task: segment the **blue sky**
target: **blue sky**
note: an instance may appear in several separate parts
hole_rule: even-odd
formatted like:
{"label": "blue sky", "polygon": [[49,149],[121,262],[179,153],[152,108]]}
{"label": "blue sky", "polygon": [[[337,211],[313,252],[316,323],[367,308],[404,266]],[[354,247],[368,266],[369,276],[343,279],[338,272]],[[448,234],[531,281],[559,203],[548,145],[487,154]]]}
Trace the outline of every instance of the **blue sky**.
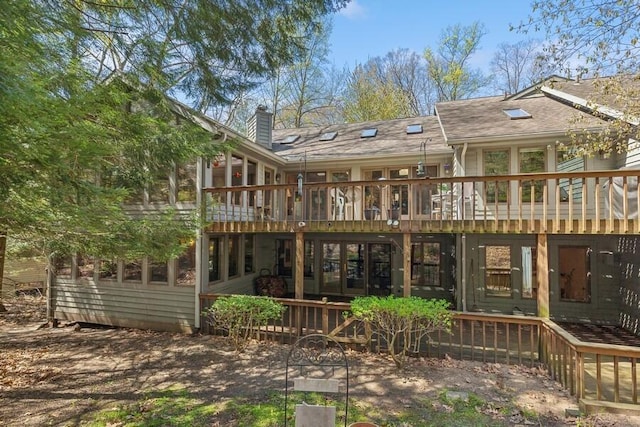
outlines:
{"label": "blue sky", "polygon": [[[483,22],[488,33],[482,38],[480,49],[471,60],[471,65],[488,71],[490,62],[496,48],[501,42],[514,43],[520,40],[534,37],[509,31],[509,24],[517,24],[521,21],[526,21],[531,10],[530,0],[352,0],[347,7],[334,17],[334,26],[330,40],[331,46],[330,60],[338,67],[347,66],[352,69],[355,64],[366,62],[368,58],[385,55],[389,51],[400,48],[406,48],[422,54],[426,47],[436,48],[441,31],[448,26],[457,24],[469,25],[475,21]],[[542,35],[535,35],[535,38],[542,39]]]}

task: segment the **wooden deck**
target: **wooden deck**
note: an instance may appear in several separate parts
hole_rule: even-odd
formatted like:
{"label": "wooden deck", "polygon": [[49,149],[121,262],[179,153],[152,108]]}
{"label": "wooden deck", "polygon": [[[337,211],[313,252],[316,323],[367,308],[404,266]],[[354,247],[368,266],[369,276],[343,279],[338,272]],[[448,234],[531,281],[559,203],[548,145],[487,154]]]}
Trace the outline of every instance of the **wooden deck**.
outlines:
{"label": "wooden deck", "polygon": [[[554,379],[579,400],[638,405],[638,387],[637,364],[640,357],[640,347],[610,344],[599,342],[592,343],[582,341],[548,319],[526,316],[515,316],[474,313],[455,313],[452,331],[432,334],[431,339],[422,343],[415,353],[432,357],[443,357],[447,355],[456,359],[544,367]],[[368,326],[344,314],[349,312],[350,304],[290,299],[278,299],[288,308],[282,318],[254,332],[256,339],[287,344],[293,343],[298,337],[312,333],[326,333],[347,346],[379,352],[386,351],[385,340]],[[208,307],[221,295],[201,294],[200,301],[202,310]],[[223,333],[212,329],[202,318],[202,332],[214,334]]]}
{"label": "wooden deck", "polygon": [[203,211],[210,232],[238,233],[247,232],[289,232],[293,231],[377,233],[392,230],[414,233],[424,232],[590,234],[640,234],[638,199],[640,171],[636,170],[528,174],[484,177],[465,177],[323,183],[311,183],[303,185],[302,193],[295,185],[274,185],[218,188],[205,188]]}

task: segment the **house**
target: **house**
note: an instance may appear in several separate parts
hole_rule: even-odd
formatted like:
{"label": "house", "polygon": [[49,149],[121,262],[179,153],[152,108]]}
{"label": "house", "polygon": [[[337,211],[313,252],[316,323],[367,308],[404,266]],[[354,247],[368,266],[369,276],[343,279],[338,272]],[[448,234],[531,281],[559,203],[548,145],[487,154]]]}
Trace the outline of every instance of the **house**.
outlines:
{"label": "house", "polygon": [[[87,260],[81,256],[62,261],[50,279],[52,318],[156,329],[189,330],[200,327],[200,294],[254,293],[253,284],[260,275],[276,275],[285,278],[291,296],[298,299],[323,297],[341,299],[362,295],[408,295],[448,299],[457,310],[493,313],[525,313],[562,320],[622,325],[637,333],[640,316],[638,312],[640,227],[637,203],[640,150],[588,158],[565,149],[569,128],[582,133],[597,130],[606,125],[607,116],[594,115],[586,98],[592,82],[555,79],[507,97],[502,96],[438,103],[435,116],[293,129],[271,129],[271,114],[264,108],[257,109],[247,138],[203,116],[194,117],[217,138],[231,137],[239,141],[234,150],[214,159],[200,159],[192,165],[178,166],[161,192],[147,191],[140,209],[153,209],[155,204],[168,203],[186,211],[200,209],[208,224],[181,258],[168,263],[155,263],[151,260]],[[584,116],[578,125],[571,121],[576,115]]]}

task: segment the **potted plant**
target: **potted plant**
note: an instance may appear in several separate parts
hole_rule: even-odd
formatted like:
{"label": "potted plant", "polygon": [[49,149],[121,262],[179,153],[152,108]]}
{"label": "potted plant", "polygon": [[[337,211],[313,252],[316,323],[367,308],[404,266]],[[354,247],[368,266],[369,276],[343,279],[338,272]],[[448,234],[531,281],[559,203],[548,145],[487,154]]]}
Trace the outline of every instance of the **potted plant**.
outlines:
{"label": "potted plant", "polygon": [[379,209],[375,204],[375,196],[371,192],[367,192],[365,198],[365,209],[364,211],[365,215],[365,219],[368,220],[375,219],[377,213]]}

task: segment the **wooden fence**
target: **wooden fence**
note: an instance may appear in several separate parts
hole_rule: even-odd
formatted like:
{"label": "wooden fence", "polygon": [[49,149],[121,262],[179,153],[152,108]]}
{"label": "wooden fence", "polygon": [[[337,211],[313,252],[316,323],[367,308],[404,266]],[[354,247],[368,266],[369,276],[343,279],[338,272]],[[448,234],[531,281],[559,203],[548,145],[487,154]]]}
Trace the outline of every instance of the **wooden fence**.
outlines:
{"label": "wooden fence", "polygon": [[[416,354],[431,357],[441,357],[448,356],[463,360],[545,367],[553,379],[557,381],[577,399],[590,399],[607,402],[638,404],[637,362],[640,357],[640,348],[580,341],[550,320],[527,316],[514,316],[477,313],[455,313],[451,332],[440,331],[431,335],[429,340],[422,342]],[[288,308],[281,318],[255,331],[254,337],[259,340],[290,344],[300,336],[315,333],[328,335],[347,346],[379,352],[386,352],[386,340],[368,325],[349,316],[350,305],[346,303],[289,299],[276,299]],[[203,310],[211,306],[215,300],[224,295],[200,294],[200,303]],[[223,334],[221,330],[215,330],[203,316],[201,332],[208,334]]]}

